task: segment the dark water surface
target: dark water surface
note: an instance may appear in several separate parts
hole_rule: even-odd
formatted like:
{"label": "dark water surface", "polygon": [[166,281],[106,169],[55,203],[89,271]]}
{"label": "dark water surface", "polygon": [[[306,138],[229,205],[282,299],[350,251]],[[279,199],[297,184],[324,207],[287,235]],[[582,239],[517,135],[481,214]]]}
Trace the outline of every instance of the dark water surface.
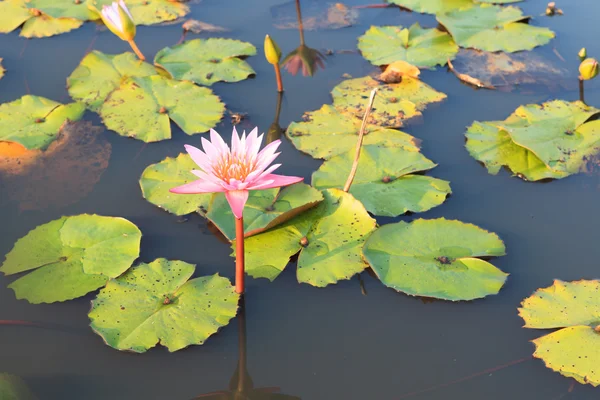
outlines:
{"label": "dark water surface", "polygon": [[[423,140],[423,153],[439,164],[433,176],[451,181],[454,194],[445,204],[417,217],[444,217],[474,223],[499,234],[506,244],[508,255],[494,260],[494,265],[511,274],[501,294],[473,302],[426,302],[397,293],[363,272],[367,296],[362,295],[357,278],[323,289],[297,284],[293,264],[274,282],[247,280],[247,368],[256,387],[280,387],[282,392],[305,399],[396,399],[517,400],[598,399],[599,390],[577,384],[545,368],[541,361],[532,359],[533,345],[528,342],[544,333],[524,329],[516,310],[521,300],[557,278],[564,280],[599,278],[598,212],[600,181],[597,175],[579,175],[548,183],[526,183],[504,172],[491,177],[464,149],[464,130],[473,120],[502,120],[519,105],[557,98],[572,100],[579,98],[576,89],[556,93],[542,87],[530,92],[477,91],[462,84],[443,68],[422,72],[422,80],[448,95],[448,100],[425,110],[423,123],[407,126],[406,131]],[[62,304],[32,305],[15,299],[13,291],[5,287],[14,279],[0,276],[0,319],[20,319],[62,325],[65,330],[0,325],[0,371],[21,376],[40,399],[63,400],[136,399],[187,400],[202,394],[227,389],[238,360],[238,325],[236,320],[202,345],[171,354],[161,347],[140,355],[121,353],[108,347],[87,327],[90,296]],[[10,250],[14,242],[36,226],[65,215],[89,213],[127,217],[143,231],[141,261],[163,257],[196,263],[199,276],[217,272],[233,279],[233,264],[229,248],[206,229],[205,220],[195,216],[185,224],[142,199],[137,180],[146,166],[183,151],[183,143],[199,143],[199,137],[190,138],[175,127],[173,140],[148,145],[107,132],[103,133],[113,146],[109,167],[91,194],[72,206],[24,212],[0,193],[0,258]],[[232,32],[220,35],[250,41],[259,48],[259,55],[247,59],[257,72],[257,78],[233,84],[218,83],[212,87],[231,110],[250,114],[241,126],[266,131],[273,118],[277,99],[271,67],[261,56],[264,34],[274,34],[285,54],[298,46],[298,31],[274,29],[270,8],[284,0],[206,0],[192,6],[191,18],[227,27]],[[8,72],[0,82],[0,102],[9,102],[29,93],[67,102],[65,80],[90,47],[112,54],[129,50],[126,43],[89,23],[74,32],[47,39],[24,40],[16,34],[0,35],[0,55]],[[536,18],[536,24],[553,28],[558,37],[540,51],[553,57],[553,47],[567,60],[558,64],[575,72],[578,49],[586,45],[590,56],[600,57],[598,34],[599,0],[558,1],[565,15],[553,18],[542,17],[547,0],[528,0],[518,5]],[[282,127],[301,117],[302,113],[330,102],[329,91],[348,73],[357,78],[375,70],[358,54],[335,54],[327,58],[327,68],[311,79],[284,75],[286,90],[281,116]],[[436,25],[435,18],[391,9],[361,10],[359,24],[347,29],[305,33],[308,46],[335,50],[356,49],[356,40],[370,25],[409,24],[417,20],[429,28]],[[181,34],[180,24],[170,26],[138,27],[138,44],[150,60],[159,49],[177,42]],[[284,139],[281,173],[309,176],[321,163],[298,152]],[[587,84],[586,101],[600,107],[600,80]],[[231,127],[228,117],[216,128],[227,137]],[[98,117],[88,112],[84,118],[100,124]]]}

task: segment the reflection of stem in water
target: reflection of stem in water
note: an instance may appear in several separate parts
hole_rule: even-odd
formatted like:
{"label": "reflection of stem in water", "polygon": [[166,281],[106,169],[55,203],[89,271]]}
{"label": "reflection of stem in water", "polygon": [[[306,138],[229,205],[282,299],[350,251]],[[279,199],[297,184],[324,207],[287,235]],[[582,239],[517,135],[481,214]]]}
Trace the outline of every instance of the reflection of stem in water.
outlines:
{"label": "reflection of stem in water", "polygon": [[270,126],[267,133],[266,142],[268,144],[276,140],[280,139],[282,133],[282,129],[279,123],[283,94],[282,92],[278,92],[277,102],[276,107],[276,111],[275,115],[274,120]]}
{"label": "reflection of stem in water", "polygon": [[584,103],[585,103],[584,92],[584,80],[580,78],[579,79],[579,91],[580,101]]}
{"label": "reflection of stem in water", "polygon": [[300,39],[301,45],[305,45],[304,32],[300,3],[300,0],[296,0],[296,9],[298,20],[298,26],[300,35]]}
{"label": "reflection of stem in water", "polygon": [[241,295],[238,316],[238,350],[239,354],[238,359],[238,373],[237,392],[242,393],[246,390],[247,362],[247,354],[246,349],[247,345],[246,334],[246,324],[245,301],[244,296]]}

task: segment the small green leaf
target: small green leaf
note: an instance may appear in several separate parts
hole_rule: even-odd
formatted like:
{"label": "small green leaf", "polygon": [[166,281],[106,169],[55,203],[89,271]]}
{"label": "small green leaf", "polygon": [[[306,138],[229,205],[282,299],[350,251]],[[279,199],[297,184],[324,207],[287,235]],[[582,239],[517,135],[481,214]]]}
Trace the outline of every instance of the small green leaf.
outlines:
{"label": "small green leaf", "polygon": [[239,296],[228,279],[215,275],[189,279],[193,275],[195,266],[184,262],[158,259],[149,264],[141,264],[131,269],[121,277],[111,280],[92,303],[92,308],[89,314],[92,329],[110,346],[118,350],[124,350],[142,353],[159,343],[167,347],[171,353],[191,345],[199,345],[225,325],[236,315]]}
{"label": "small green leaf", "polygon": [[155,64],[164,69],[175,79],[192,81],[200,85],[209,86],[218,81],[231,82],[238,82],[255,73],[251,66],[239,57],[256,55],[256,49],[252,44],[232,39],[212,38],[210,39],[196,39],[163,49],[156,54]]}

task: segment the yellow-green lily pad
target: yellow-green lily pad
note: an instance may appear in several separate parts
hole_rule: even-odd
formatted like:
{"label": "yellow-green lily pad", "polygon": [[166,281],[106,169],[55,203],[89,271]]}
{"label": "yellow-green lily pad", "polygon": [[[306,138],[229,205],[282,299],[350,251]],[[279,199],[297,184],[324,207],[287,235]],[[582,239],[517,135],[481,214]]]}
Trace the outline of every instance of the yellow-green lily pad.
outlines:
{"label": "yellow-green lily pad", "polygon": [[416,12],[434,14],[441,14],[456,10],[472,8],[474,4],[472,0],[387,0],[388,2],[410,10]]}
{"label": "yellow-green lily pad", "polygon": [[47,37],[68,32],[81,26],[83,21],[73,18],[55,18],[41,10],[32,7],[30,3],[24,0],[4,0],[0,2],[0,33],[9,33],[21,26],[23,26],[19,35],[28,38],[38,38]]}
{"label": "yellow-green lily pad", "polygon": [[[174,20],[187,15],[190,11],[189,6],[182,1],[178,0],[127,0],[126,4],[132,15],[133,19],[137,25],[151,25]],[[103,5],[110,5],[114,0],[88,0],[87,4],[101,10]],[[97,13],[95,19],[101,18]]]}

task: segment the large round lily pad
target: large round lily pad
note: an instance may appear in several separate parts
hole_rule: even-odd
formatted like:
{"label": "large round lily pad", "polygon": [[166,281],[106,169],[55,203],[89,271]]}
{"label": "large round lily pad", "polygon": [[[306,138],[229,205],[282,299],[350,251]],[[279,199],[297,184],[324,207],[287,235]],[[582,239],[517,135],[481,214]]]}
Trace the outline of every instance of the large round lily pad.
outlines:
{"label": "large round lily pad", "polygon": [[421,110],[425,109],[426,105],[433,102],[439,102],[447,97],[444,93],[438,92],[426,84],[417,79],[406,76],[403,77],[401,82],[388,84],[378,81],[369,76],[345,80],[332,89],[332,94],[334,101],[333,106],[342,112],[357,115],[363,115],[367,104],[365,93],[370,93],[374,88],[378,88],[378,92],[374,102],[374,106],[368,122],[383,127],[401,127],[405,120],[421,115]]}
{"label": "large round lily pad", "polygon": [[539,329],[564,328],[541,337],[533,341],[536,347],[534,356],[543,360],[548,368],[558,372],[567,377],[571,377],[583,384],[600,385],[600,372],[598,368],[600,364],[600,304],[598,294],[600,290],[600,280],[568,282],[556,280],[552,286],[538,290],[531,296],[523,301],[519,310],[519,314],[525,321],[525,327]]}
{"label": "large round lily pad", "polygon": [[174,79],[192,81],[198,84],[209,86],[218,81],[237,82],[245,79],[255,73],[251,66],[239,57],[256,55],[256,48],[250,43],[237,40],[220,38],[211,38],[209,39],[196,39],[162,49],[157,53],[154,61],[156,65],[166,70]]}
{"label": "large round lily pad", "polygon": [[55,140],[62,125],[69,120],[76,121],[81,118],[85,110],[84,105],[77,103],[73,103],[65,105],[39,96],[26,95],[17,100],[0,105],[0,141],[16,142],[28,149],[45,149]]}
{"label": "large round lily pad", "polygon": [[[328,159],[336,155],[344,153],[356,147],[361,124],[361,120],[350,114],[341,112],[329,105],[323,105],[321,109],[306,113],[302,122],[294,122],[289,125],[286,134],[297,149],[316,158]],[[384,144],[391,147],[400,147],[413,151],[419,151],[419,140],[410,135],[397,130],[387,129],[368,124],[363,144]]]}
{"label": "large round lily pad", "polygon": [[[40,37],[47,37],[67,32],[80,27],[84,21],[73,18],[55,18],[44,11],[34,7],[28,2],[24,0],[4,0],[0,2],[0,33],[9,33],[21,26],[22,28],[20,35],[27,38]],[[51,13],[54,8],[49,6],[59,6],[65,1],[59,0],[31,0],[34,1],[41,1],[46,4]]]}
{"label": "large round lily pad", "polygon": [[538,46],[548,43],[555,35],[552,31],[546,28],[532,26],[523,22],[530,17],[524,16],[519,8],[511,6],[505,7],[487,4],[482,4],[473,7],[438,15],[437,19],[450,33],[459,46],[473,48],[493,52],[498,51],[513,52],[532,49]]}
{"label": "large round lily pad", "polygon": [[253,277],[274,280],[286,267],[291,257],[299,252],[297,276],[299,282],[319,287],[323,287],[351,277],[363,271],[367,266],[360,255],[365,238],[375,229],[376,223],[368,214],[363,205],[349,194],[337,189],[323,190],[324,201],[311,210],[285,223],[263,233],[247,238],[245,242],[246,258],[246,272]]}
{"label": "large round lily pad", "polygon": [[214,127],[222,118],[225,107],[218,97],[208,88],[199,87],[188,81],[177,81],[159,76],[148,76],[150,77],[132,78],[126,81],[108,97],[101,109],[100,114],[106,126],[121,135],[135,138],[147,142],[155,142],[171,138],[170,120],[172,120],[188,135],[205,132]]}
{"label": "large round lily pad", "polygon": [[455,301],[462,300],[471,300],[499,293],[508,275],[480,257],[500,256],[505,254],[504,244],[496,235],[471,224],[441,218],[432,220],[419,219],[410,223],[402,222],[385,225],[377,229],[365,243],[363,250],[364,257],[382,282],[387,286],[410,295],[436,298]]}
{"label": "large round lily pad", "polygon": [[459,49],[450,35],[437,29],[425,29],[416,23],[409,28],[404,28],[400,26],[373,26],[362,36],[358,40],[358,47],[365,58],[375,65],[388,65],[397,61],[405,61],[419,68],[427,68],[446,64],[448,59],[454,59]]}
{"label": "large round lily pad", "polygon": [[145,62],[140,61],[134,54],[130,52],[114,55],[108,55],[95,50],[86,55],[75,70],[71,74],[67,79],[67,86],[69,93],[72,98],[85,104],[90,110],[98,112],[105,100],[111,92],[119,87],[123,81],[130,77],[141,77],[157,75],[156,69],[151,65]]}
{"label": "large round lily pad", "polygon": [[[367,210],[373,214],[384,216],[398,216],[408,211],[417,212],[424,212],[443,203],[451,191],[448,181],[414,174],[434,168],[435,164],[418,152],[408,151],[401,148],[389,148],[382,145],[368,145],[362,147],[357,172],[349,192],[358,200],[362,202]],[[325,161],[322,165],[312,176],[312,183],[317,189],[332,188],[343,188],[355,157],[355,149],[337,156]]]}
{"label": "large round lily pad", "polygon": [[[126,3],[133,17],[133,19],[137,25],[151,25],[174,20],[187,15],[190,11],[189,6],[182,1],[178,0],[127,0]],[[102,5],[110,5],[115,0],[88,0],[87,4],[93,6],[98,9],[102,9]],[[96,15],[95,19],[100,19],[99,15]]]}
{"label": "large round lily pad", "polygon": [[12,250],[8,253],[0,271],[7,275],[11,275],[27,271],[33,271],[8,285],[15,291],[17,298],[27,300],[32,303],[49,303],[77,298],[105,285],[109,278],[117,277],[130,267],[139,254],[141,233],[135,225],[126,219],[93,215],[77,215],[79,216],[64,217],[39,226],[17,241]]}
{"label": "large round lily pad", "polygon": [[116,349],[142,353],[160,343],[173,352],[189,346],[202,344],[236,315],[239,296],[227,278],[216,275],[190,279],[194,272],[196,266],[180,261],[171,261],[163,259],[158,259],[149,264],[141,264],[131,269],[121,277],[111,280],[92,303],[92,308],[89,314],[92,329],[103,338],[106,344]]}

